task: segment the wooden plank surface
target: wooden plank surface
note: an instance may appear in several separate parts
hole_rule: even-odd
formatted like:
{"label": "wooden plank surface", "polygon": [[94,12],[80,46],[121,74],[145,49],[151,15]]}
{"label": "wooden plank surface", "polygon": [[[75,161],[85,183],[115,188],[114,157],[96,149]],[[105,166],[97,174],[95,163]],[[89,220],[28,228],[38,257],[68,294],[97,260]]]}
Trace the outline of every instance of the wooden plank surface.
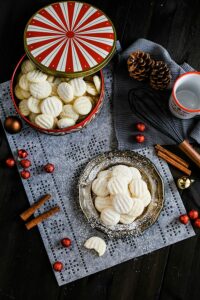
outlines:
{"label": "wooden plank surface", "polygon": [[[127,262],[120,265],[69,284],[59,288],[53,274],[41,239],[37,228],[29,232],[25,231],[18,217],[19,213],[27,207],[28,202],[19,177],[16,170],[6,169],[3,163],[6,157],[11,154],[1,126],[0,131],[0,271],[0,300],[8,299],[25,300],[42,299],[55,300],[59,299],[64,300],[88,299],[143,300],[199,299],[200,244],[198,231],[195,237],[147,255]],[[200,5],[198,0],[117,0],[98,0],[89,2],[94,4],[106,12],[111,17],[116,27],[118,36],[124,49],[138,37],[145,37],[162,44],[167,48],[174,59],[180,63],[187,61],[195,68],[200,69],[200,20],[199,15]],[[23,53],[23,30],[27,21],[36,10],[45,5],[55,1],[23,0],[14,1],[8,0],[0,2],[0,82],[8,80],[11,76],[14,66]],[[182,197],[187,208],[199,208],[200,202],[199,171],[193,167],[194,173],[197,180],[190,189],[182,192]],[[181,173],[171,168],[173,174],[176,179]],[[174,146],[173,151],[180,153]]]}

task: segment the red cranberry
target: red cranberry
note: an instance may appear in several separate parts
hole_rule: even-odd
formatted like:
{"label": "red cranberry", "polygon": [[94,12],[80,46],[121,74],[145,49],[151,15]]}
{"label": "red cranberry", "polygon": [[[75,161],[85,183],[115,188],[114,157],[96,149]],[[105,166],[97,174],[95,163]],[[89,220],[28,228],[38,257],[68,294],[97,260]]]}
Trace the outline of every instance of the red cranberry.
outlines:
{"label": "red cranberry", "polygon": [[190,219],[194,220],[198,218],[199,214],[198,211],[193,209],[194,210],[189,211],[188,215]]}
{"label": "red cranberry", "polygon": [[63,238],[61,241],[62,246],[67,248],[71,246],[71,240],[68,238]]}
{"label": "red cranberry", "polygon": [[27,159],[23,159],[20,161],[20,165],[24,168],[25,168],[25,169],[30,167],[31,165],[31,161]]}
{"label": "red cranberry", "polygon": [[15,166],[15,160],[12,158],[8,158],[8,160],[7,158],[5,162],[7,167],[12,168]]}
{"label": "red cranberry", "polygon": [[55,168],[53,164],[49,163],[48,163],[44,166],[44,170],[48,173],[53,173]]}
{"label": "red cranberry", "polygon": [[186,225],[189,221],[189,218],[187,214],[183,214],[185,215],[181,215],[179,218],[179,219],[181,223]]}
{"label": "red cranberry", "polygon": [[194,225],[195,227],[200,228],[200,219],[199,218],[195,220]]}
{"label": "red cranberry", "polygon": [[22,170],[20,173],[22,178],[25,179],[29,179],[31,175],[29,171],[27,170]]}
{"label": "red cranberry", "polygon": [[137,130],[141,132],[145,131],[146,127],[144,123],[143,123],[140,122],[136,124],[136,126]]}
{"label": "red cranberry", "polygon": [[141,134],[139,134],[135,136],[136,142],[139,143],[143,143],[145,140],[145,136]]}
{"label": "red cranberry", "polygon": [[18,157],[21,158],[26,158],[28,156],[28,152],[26,150],[22,149],[21,149],[19,150],[18,151]]}
{"label": "red cranberry", "polygon": [[59,272],[63,269],[63,265],[62,262],[56,261],[53,265],[53,269],[57,272]]}

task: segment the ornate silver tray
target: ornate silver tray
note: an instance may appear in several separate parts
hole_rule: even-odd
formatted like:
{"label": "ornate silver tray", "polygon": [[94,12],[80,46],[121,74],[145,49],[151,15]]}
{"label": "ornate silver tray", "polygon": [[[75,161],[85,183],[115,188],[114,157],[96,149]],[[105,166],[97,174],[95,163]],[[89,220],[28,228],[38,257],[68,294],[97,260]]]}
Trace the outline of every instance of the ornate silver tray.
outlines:
{"label": "ornate silver tray", "polygon": [[[139,235],[153,224],[158,218],[163,207],[164,199],[164,185],[161,176],[153,163],[147,158],[132,151],[111,151],[99,155],[93,159],[88,163],[80,177],[78,185],[79,185],[79,200],[80,206],[89,223],[92,227],[102,231],[111,238],[121,238],[125,236],[133,235],[135,236]],[[147,184],[152,196],[152,200],[148,207],[144,211],[142,215],[131,224],[126,225],[122,224],[118,224],[114,226],[107,226],[101,222],[99,213],[94,206],[94,196],[91,189],[92,182],[100,171],[110,168],[119,164],[123,164],[129,166],[134,166],[140,170],[143,179]]]}

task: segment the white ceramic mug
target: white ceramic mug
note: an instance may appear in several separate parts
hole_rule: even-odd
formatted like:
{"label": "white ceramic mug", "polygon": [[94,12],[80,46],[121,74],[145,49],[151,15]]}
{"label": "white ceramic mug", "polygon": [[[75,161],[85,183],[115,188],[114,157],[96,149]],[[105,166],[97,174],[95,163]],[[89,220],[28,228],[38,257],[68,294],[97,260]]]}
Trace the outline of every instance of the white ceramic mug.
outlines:
{"label": "white ceramic mug", "polygon": [[200,72],[188,72],[178,77],[174,84],[172,91],[172,93],[169,100],[169,107],[171,112],[177,117],[183,119],[189,119],[195,117],[195,116],[200,114]]}

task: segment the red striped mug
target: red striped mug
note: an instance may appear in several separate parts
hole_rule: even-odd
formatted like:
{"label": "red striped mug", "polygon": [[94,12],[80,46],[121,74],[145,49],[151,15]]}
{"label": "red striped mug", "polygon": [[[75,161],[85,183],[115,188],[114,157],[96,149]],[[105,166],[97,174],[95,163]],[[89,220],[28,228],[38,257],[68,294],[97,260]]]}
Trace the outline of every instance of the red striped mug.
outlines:
{"label": "red striped mug", "polygon": [[172,114],[181,119],[189,119],[194,117],[200,114],[200,72],[188,72],[178,77],[174,84],[172,91],[172,93],[169,100],[169,107]]}

